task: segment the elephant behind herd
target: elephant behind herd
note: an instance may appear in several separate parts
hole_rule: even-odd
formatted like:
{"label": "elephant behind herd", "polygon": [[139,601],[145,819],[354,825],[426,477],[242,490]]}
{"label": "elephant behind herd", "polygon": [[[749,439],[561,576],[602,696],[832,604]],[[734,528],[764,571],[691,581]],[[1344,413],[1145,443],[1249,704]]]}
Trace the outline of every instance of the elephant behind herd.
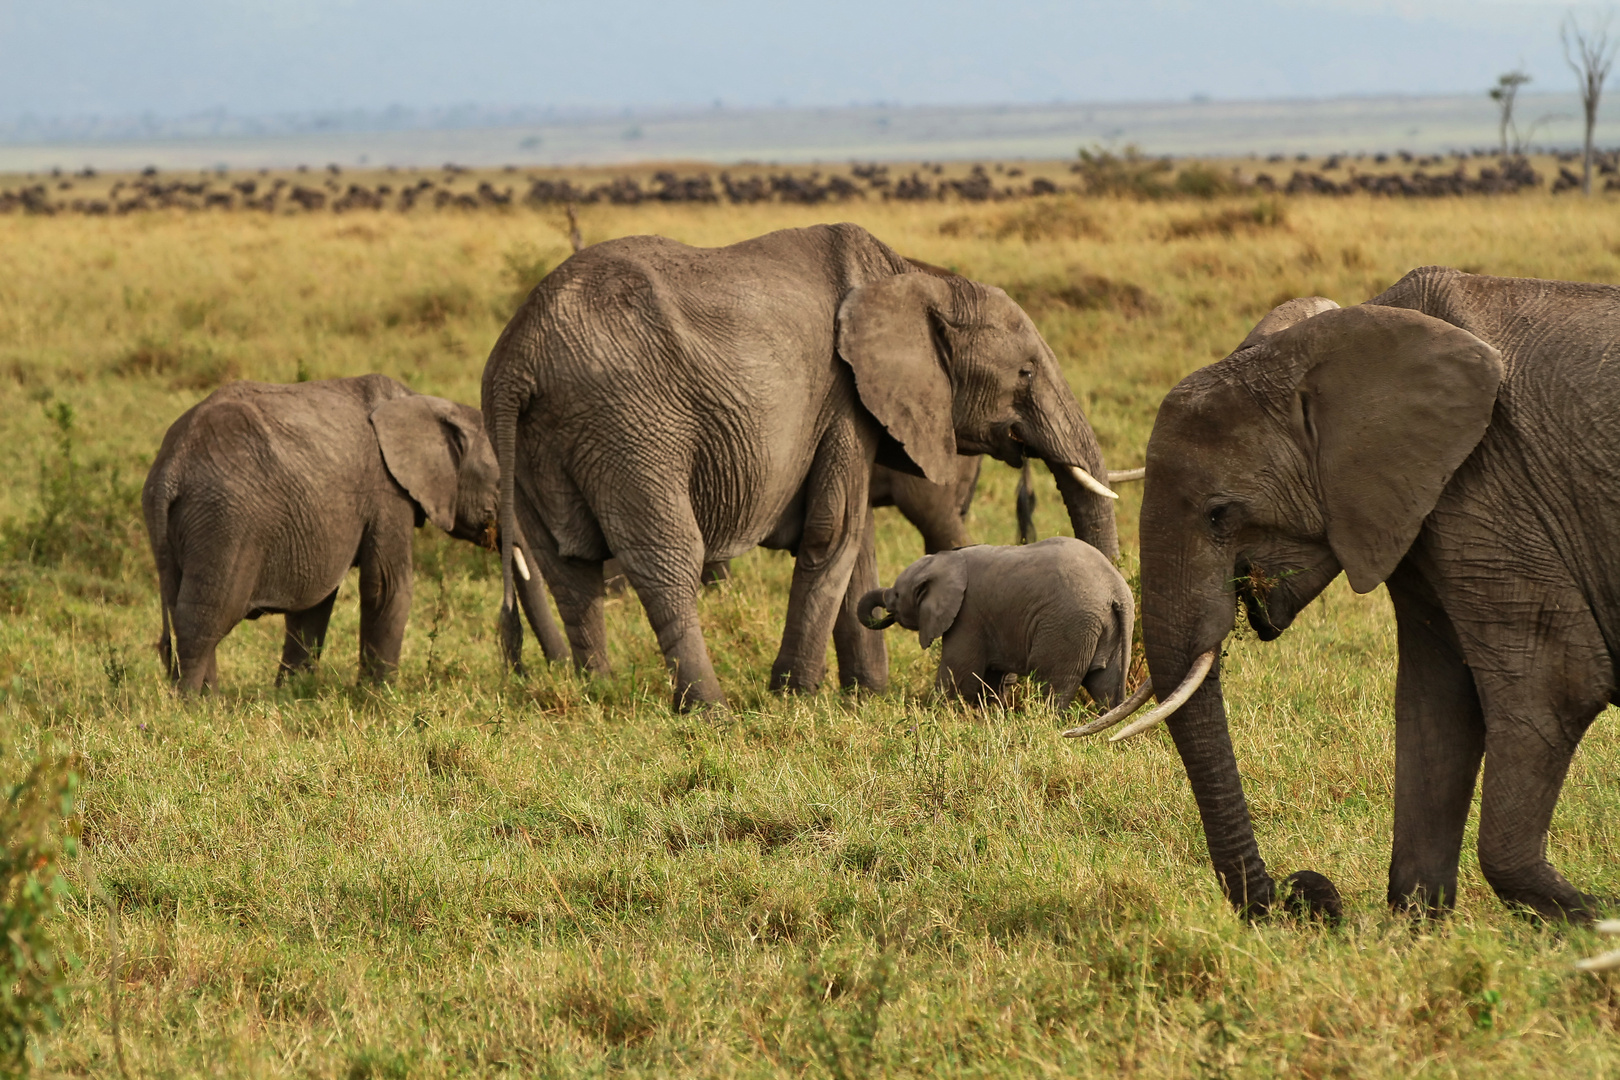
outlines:
{"label": "elephant behind herd", "polygon": [[[922,481],[960,496],[972,454],[1051,466],[1075,534],[1111,561],[1119,554],[1108,475],[1096,437],[1030,318],[1001,290],[908,261],[858,227],[839,224],[778,232],[721,249],[696,249],[654,236],[609,241],[578,253],[541,282],[501,334],[483,372],[481,415],[374,375],[290,388],[235,383],[188,412],[167,434],[142,498],[162,585],[165,665],[184,688],[215,681],[214,646],[239,618],[286,612],[283,672],[305,666],[320,647],[338,582],[351,565],[361,568],[362,673],[383,677],[396,665],[410,591],[410,529],[428,519],[461,539],[500,546],[504,652],[519,663],[523,608],[549,659],[565,652],[539,582],[549,585],[576,666],[606,671],[602,564],[615,557],[639,594],[671,673],[676,707],[724,705],[696,611],[704,569],[760,545],[792,551],[796,563],[772,688],[809,691],[821,682],[830,637],[843,686],[882,691],[889,675],[882,634],[859,620],[858,600],[881,598],[877,578],[872,507]],[[1219,656],[1239,603],[1262,640],[1274,639],[1343,570],[1357,592],[1387,585],[1397,620],[1395,831],[1387,897],[1393,906],[1443,910],[1454,903],[1464,823],[1483,762],[1479,856],[1483,873],[1502,900],[1545,916],[1589,920],[1599,906],[1547,863],[1545,839],[1577,742],[1620,686],[1620,394],[1606,363],[1620,336],[1620,290],[1608,286],[1487,277],[1430,266],[1356,308],[1304,297],[1273,309],[1228,358],[1189,374],[1161,404],[1149,446],[1141,529],[1143,635],[1151,679],[1102,719],[1067,734],[1088,734],[1119,721],[1156,693],[1162,703],[1115,739],[1167,720],[1198,805],[1217,878],[1238,910],[1259,917],[1279,899],[1254,835],[1226,723]],[[1332,915],[1340,901],[1325,877],[1296,873],[1294,902]]]}

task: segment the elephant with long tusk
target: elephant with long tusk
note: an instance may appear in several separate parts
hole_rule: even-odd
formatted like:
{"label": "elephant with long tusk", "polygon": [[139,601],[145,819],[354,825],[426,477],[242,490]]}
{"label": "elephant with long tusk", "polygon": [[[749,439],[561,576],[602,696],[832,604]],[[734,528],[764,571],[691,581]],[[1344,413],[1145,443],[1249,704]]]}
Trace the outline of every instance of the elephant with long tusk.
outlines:
{"label": "elephant with long tusk", "polygon": [[[1548,826],[1570,761],[1587,726],[1620,692],[1620,383],[1611,359],[1620,337],[1620,289],[1605,285],[1491,277],[1431,266],[1413,271],[1377,298],[1346,310],[1321,297],[1294,299],[1268,313],[1231,355],[1184,378],[1160,406],[1148,449],[1141,526],[1143,637],[1153,687],[1163,704],[1114,737],[1121,740],[1164,720],[1194,791],[1217,878],[1235,907],[1262,916],[1278,896],[1256,840],[1226,722],[1219,653],[1239,603],[1261,640],[1273,640],[1342,571],[1358,593],[1386,585],[1398,628],[1395,733],[1394,832],[1387,896],[1395,907],[1443,911],[1454,904],[1465,824],[1483,763],[1478,849],[1481,872],[1503,902],[1545,917],[1590,921],[1599,904],[1567,881],[1546,859]],[[1304,871],[1313,881],[1307,908],[1334,898],[1330,881]]]}

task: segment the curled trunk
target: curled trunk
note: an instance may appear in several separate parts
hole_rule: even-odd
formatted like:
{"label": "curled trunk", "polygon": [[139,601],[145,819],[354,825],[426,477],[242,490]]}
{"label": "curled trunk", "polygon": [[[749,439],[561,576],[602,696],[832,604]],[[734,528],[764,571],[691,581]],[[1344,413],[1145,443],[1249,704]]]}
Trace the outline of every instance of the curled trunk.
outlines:
{"label": "curled trunk", "polygon": [[[894,624],[898,616],[892,607],[894,600],[891,589],[872,589],[864,594],[857,603],[856,614],[862,624],[872,630],[882,630]],[[878,618],[875,613],[880,608],[888,612],[884,617]]]}

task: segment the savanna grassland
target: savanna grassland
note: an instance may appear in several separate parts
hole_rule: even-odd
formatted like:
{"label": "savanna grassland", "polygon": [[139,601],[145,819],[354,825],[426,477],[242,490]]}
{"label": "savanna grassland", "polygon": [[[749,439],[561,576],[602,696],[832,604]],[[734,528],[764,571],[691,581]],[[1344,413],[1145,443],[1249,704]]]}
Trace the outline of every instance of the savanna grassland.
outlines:
{"label": "savanna grassland", "polygon": [[[1313,867],[1336,878],[1350,913],[1343,927],[1239,922],[1218,892],[1180,764],[1163,732],[1118,747],[1056,737],[1073,719],[1039,705],[980,713],[930,700],[933,658],[892,630],[893,690],[885,698],[773,697],[764,688],[786,604],[787,556],[757,551],[701,601],[709,645],[734,708],[725,718],[672,716],[659,651],[633,596],[609,605],[614,676],[590,682],[560,667],[517,681],[502,674],[495,630],[498,570],[486,553],[420,532],[414,611],[396,684],[357,690],[355,579],[342,589],[322,671],[277,690],[278,618],[243,623],[222,646],[219,695],[177,702],[159,678],[156,581],[138,514],[138,486],[167,425],[221,381],[388,373],[421,390],[476,403],[483,358],[525,289],[569,253],[562,211],[306,214],[144,213],[118,218],[0,216],[0,540],[0,744],[7,778],[49,746],[81,756],[83,836],[61,929],[81,955],[64,1028],[42,1041],[43,1073],[117,1076],[115,1037],[131,1076],[745,1075],[1580,1076],[1620,1073],[1620,983],[1570,969],[1601,944],[1589,931],[1539,927],[1503,910],[1465,852],[1460,910],[1439,926],[1391,916],[1383,905],[1393,773],[1393,622],[1386,597],[1335,585],[1275,644],[1235,637],[1224,668],[1235,741],[1264,850],[1277,872]],[[716,245],[784,226],[854,219],[905,253],[1004,286],[1025,303],[1059,355],[1115,469],[1139,465],[1158,400],[1184,373],[1223,356],[1276,301],[1308,293],[1356,303],[1419,265],[1620,283],[1620,201],[1539,193],[1499,197],[1136,201],[1059,196],[999,203],[581,207],[585,242],[645,231]],[[1578,754],[1551,832],[1554,862],[1586,889],[1620,895],[1620,746],[1605,716]],[[979,540],[1012,543],[1014,471],[988,464],[969,524]],[[890,509],[879,512],[883,580],[922,553],[914,531]],[[1122,488],[1123,567],[1135,575],[1138,486]],[[1041,531],[1067,531],[1055,490],[1043,475]]]}

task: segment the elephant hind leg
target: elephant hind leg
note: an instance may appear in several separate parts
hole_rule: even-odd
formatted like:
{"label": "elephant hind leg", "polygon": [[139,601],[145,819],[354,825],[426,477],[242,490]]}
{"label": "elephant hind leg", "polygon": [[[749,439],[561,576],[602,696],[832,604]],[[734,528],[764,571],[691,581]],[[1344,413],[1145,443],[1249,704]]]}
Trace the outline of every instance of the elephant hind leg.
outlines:
{"label": "elephant hind leg", "polygon": [[631,585],[636,589],[659,643],[674,684],[674,706],[682,712],[699,705],[724,705],[724,697],[707,650],[697,612],[697,595],[704,566],[705,543],[689,505],[683,501],[676,512],[665,515],[662,521],[648,529],[645,517],[640,531],[657,537],[656,543],[632,543],[612,536],[608,537]]}
{"label": "elephant hind leg", "polygon": [[314,606],[301,612],[288,612],[285,616],[286,631],[283,652],[277,674],[276,683],[279,687],[287,674],[312,669],[320,657],[337,593],[336,589]]}
{"label": "elephant hind leg", "polygon": [[517,507],[518,524],[539,562],[538,570],[550,590],[566,635],[575,669],[592,675],[605,676],[611,672],[606,646],[607,641],[604,606],[604,570],[610,563],[618,574],[618,560],[600,561],[564,558],[559,554],[553,534],[520,498]]}

